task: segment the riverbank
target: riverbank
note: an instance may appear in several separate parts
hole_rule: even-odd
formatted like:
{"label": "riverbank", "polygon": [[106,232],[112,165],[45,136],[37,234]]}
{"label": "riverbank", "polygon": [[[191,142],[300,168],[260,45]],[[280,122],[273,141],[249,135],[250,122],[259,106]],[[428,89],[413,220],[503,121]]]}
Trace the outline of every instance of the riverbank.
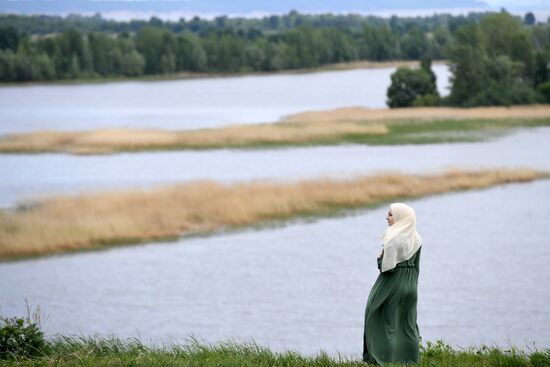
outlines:
{"label": "riverbank", "polygon": [[145,189],[122,190],[78,195],[55,196],[21,204],[13,210],[0,210],[0,259],[15,260],[28,257],[74,251],[93,250],[116,245],[124,245],[177,239],[182,236],[205,235],[223,231],[263,225],[302,217],[335,215],[347,210],[379,205],[400,199],[418,197],[456,191],[485,188],[505,183],[524,182],[548,178],[549,173],[528,169],[491,169],[493,170],[463,171],[458,170],[422,175],[406,175],[398,173],[389,173],[345,179],[320,178],[293,182],[279,182],[261,181],[246,183],[224,184],[211,181],[202,181]]}
{"label": "riverbank", "polygon": [[530,106],[496,107],[483,107],[466,109],[441,107],[392,109],[344,108],[327,111],[311,111],[285,117],[278,122],[269,124],[235,125],[219,128],[175,131],[156,129],[101,129],[86,131],[39,131],[27,133],[5,135],[0,137],[0,153],[36,153],[57,152],[75,154],[111,154],[119,152],[201,149],[244,148],[256,149],[274,147],[355,144],[385,145],[392,144],[417,144],[472,141],[478,141],[503,134],[514,128],[523,127],[550,126],[550,105],[534,105]]}
{"label": "riverbank", "polygon": [[[202,366],[206,367],[217,366],[282,366],[319,367],[336,366],[340,367],[369,366],[357,357],[331,357],[322,351],[313,356],[306,356],[294,351],[275,352],[266,347],[253,342],[237,343],[229,341],[210,344],[199,342],[193,338],[186,344],[173,344],[157,347],[146,346],[138,339],[129,339],[125,340],[112,336],[108,338],[92,337],[58,336],[47,344],[47,351],[38,357],[10,359],[2,361],[3,366],[134,366]],[[505,348],[482,346],[471,348],[455,349],[441,341],[433,343],[428,342],[421,346],[419,366],[458,367],[474,366],[497,367],[503,366],[540,367],[550,365],[550,349],[532,350],[528,352],[512,346]]]}
{"label": "riverbank", "polygon": [[[104,77],[82,78],[67,80],[37,81],[25,82],[0,82],[0,88],[4,87],[26,85],[72,85],[112,83],[138,81],[143,82],[165,81],[195,79],[207,79],[232,77],[255,76],[286,75],[305,74],[329,71],[340,71],[362,69],[391,68],[406,67],[414,68],[419,66],[419,61],[403,60],[397,60],[393,61],[359,61],[328,64],[313,68],[289,69],[277,71],[258,71],[236,72],[181,72],[172,74],[158,75],[146,75],[135,77],[116,76],[108,77]],[[447,60],[434,60],[431,65],[443,65],[447,64]]]}

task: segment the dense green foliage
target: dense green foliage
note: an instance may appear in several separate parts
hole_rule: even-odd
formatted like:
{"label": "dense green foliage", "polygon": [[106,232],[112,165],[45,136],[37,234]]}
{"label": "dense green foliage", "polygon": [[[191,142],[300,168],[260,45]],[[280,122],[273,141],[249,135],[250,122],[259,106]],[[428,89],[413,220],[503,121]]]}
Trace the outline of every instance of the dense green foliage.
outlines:
{"label": "dense green foliage", "polygon": [[550,103],[550,81],[548,81],[538,85],[538,91],[544,100],[545,103]]}
{"label": "dense green foliage", "polygon": [[544,87],[538,88],[549,80],[550,54],[550,28],[538,26],[525,27],[522,23],[505,12],[497,14],[492,14],[482,19],[477,23],[464,26],[456,32],[453,44],[449,49],[450,68],[453,75],[449,103],[458,106],[499,105],[526,104],[544,101],[543,93]]}
{"label": "dense green foliage", "polygon": [[65,17],[46,15],[36,15],[26,16],[11,14],[0,14],[0,25],[6,27],[14,27],[19,33],[28,34],[44,34],[61,33],[67,30],[75,29],[85,33],[92,32],[123,33],[135,33],[145,26],[149,26],[170,31],[174,33],[180,33],[186,31],[202,34],[212,31],[227,30],[254,34],[258,32],[275,32],[287,30],[301,26],[310,26],[316,28],[335,28],[361,32],[365,25],[377,28],[383,25],[388,26],[392,32],[399,34],[407,33],[412,27],[418,27],[424,32],[432,32],[443,26],[453,32],[461,26],[465,24],[476,22],[488,13],[477,12],[465,15],[435,14],[431,16],[417,17],[403,17],[393,16],[389,19],[376,16],[367,16],[356,14],[339,15],[331,14],[301,14],[294,10],[285,15],[273,15],[260,18],[248,18],[220,16],[212,20],[203,19],[196,17],[190,20],[181,19],[177,21],[164,21],[156,17],[152,17],[148,20],[115,21],[102,18],[100,14],[91,17],[72,14]]}
{"label": "dense green foliage", "polygon": [[[171,344],[166,346],[146,346],[137,339],[122,340],[112,336],[107,338],[93,337],[72,337],[58,336],[49,342],[50,350],[37,358],[21,356],[15,360],[4,361],[6,366],[43,366],[47,365],[66,366],[203,366],[255,366],[320,366],[363,366],[367,365],[358,359],[340,357],[336,358],[329,356],[323,351],[314,356],[304,356],[294,351],[276,352],[252,342],[245,343],[223,342],[215,344],[206,344],[193,339],[186,345]],[[482,346],[477,348],[456,350],[440,341],[421,346],[421,350],[419,366],[461,367],[471,366],[498,367],[496,366],[541,367],[550,365],[550,350],[539,350],[528,353],[513,347],[506,349]]]}
{"label": "dense green foliage", "polygon": [[546,103],[550,102],[550,24],[534,24],[534,18],[528,13],[524,18],[512,16],[504,11],[497,13],[473,13],[467,16],[435,15],[430,17],[400,18],[394,16],[388,19],[379,17],[354,15],[304,15],[293,11],[286,15],[252,19],[219,17],[210,21],[195,18],[188,21],[166,22],[156,18],[145,21],[118,22],[104,19],[97,15],[92,17],[74,16],[65,17],[0,15],[0,81],[10,82],[118,77],[136,77],[146,75],[169,75],[182,72],[207,72],[212,73],[266,71],[313,68],[333,63],[367,60],[373,61],[435,59],[448,58],[452,75],[450,96],[440,99],[435,88],[434,76],[429,67],[416,70],[399,69],[392,77],[392,84],[388,92],[388,105],[392,107],[442,105],[464,106]]}
{"label": "dense green foliage", "polygon": [[422,106],[443,104],[466,107],[494,105],[514,105],[550,102],[550,26],[535,26],[528,20],[529,27],[525,27],[520,21],[505,12],[491,14],[481,19],[478,23],[468,24],[458,29],[447,49],[452,76],[450,97],[441,100],[427,89],[427,80],[423,69],[429,72],[429,68],[423,67],[417,70],[403,68],[396,71],[392,76],[392,83],[388,91],[388,106],[395,107]]}
{"label": "dense green foliage", "polygon": [[47,344],[43,334],[36,323],[31,322],[30,319],[14,318],[0,318],[0,360],[5,359],[17,359],[27,357],[36,357],[44,355],[47,351]]}
{"label": "dense green foliage", "polygon": [[389,19],[371,16],[349,15],[304,15],[293,11],[286,15],[252,19],[219,17],[211,21],[195,18],[189,21],[165,22],[157,18],[143,21],[118,22],[104,19],[100,16],[86,17],[72,15],[68,17],[0,15],[0,81],[24,81],[169,74],[186,71],[193,72],[227,72],[272,71],[316,67],[327,64],[360,60],[416,60],[426,55],[434,59],[444,58],[444,51],[459,26],[479,21],[486,13],[473,13],[467,16],[436,15],[429,17],[403,18],[393,17]]}
{"label": "dense green foliage", "polygon": [[391,84],[387,92],[388,99],[387,103],[389,107],[394,108],[400,107],[423,106],[431,106],[439,104],[439,95],[436,84],[436,77],[431,68],[431,60],[425,58],[421,60],[421,67],[417,69],[402,67],[398,68],[391,76]]}

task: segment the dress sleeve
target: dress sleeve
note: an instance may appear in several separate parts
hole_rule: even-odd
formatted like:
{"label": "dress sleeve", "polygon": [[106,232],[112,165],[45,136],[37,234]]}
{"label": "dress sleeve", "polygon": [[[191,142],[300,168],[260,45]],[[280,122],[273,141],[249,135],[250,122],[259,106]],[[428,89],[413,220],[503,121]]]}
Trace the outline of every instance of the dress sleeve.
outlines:
{"label": "dress sleeve", "polygon": [[[382,264],[383,256],[377,258],[377,262],[378,270],[379,268],[380,272],[382,272],[381,269]],[[395,269],[390,269],[386,271],[386,273],[391,272],[395,271],[393,270]]]}
{"label": "dress sleeve", "polygon": [[415,270],[416,268],[417,272],[419,272],[419,268],[420,256],[421,247],[420,247],[417,252],[415,260]]}

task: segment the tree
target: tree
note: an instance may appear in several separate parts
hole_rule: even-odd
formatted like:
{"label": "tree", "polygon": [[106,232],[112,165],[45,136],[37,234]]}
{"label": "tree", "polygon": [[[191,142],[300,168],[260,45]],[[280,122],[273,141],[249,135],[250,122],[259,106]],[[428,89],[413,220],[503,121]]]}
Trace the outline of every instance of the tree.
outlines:
{"label": "tree", "polygon": [[320,32],[316,30],[313,33],[314,41],[317,50],[316,57],[319,64],[344,62],[356,60],[358,56],[353,42],[349,36],[343,32],[335,28],[328,28],[330,29],[325,29]]}
{"label": "tree", "polygon": [[92,69],[92,60],[88,46],[85,42],[80,32],[74,29],[71,29],[64,32],[60,37],[56,39],[57,44],[53,58],[59,76],[65,76],[71,78],[75,78],[79,76],[82,71],[87,71]]}
{"label": "tree", "polygon": [[536,20],[534,14],[531,12],[529,12],[525,14],[524,19],[523,21],[525,25],[527,25],[531,26],[535,24]]}
{"label": "tree", "polygon": [[300,68],[315,67],[319,65],[319,53],[318,42],[319,38],[315,36],[315,31],[309,26],[302,26],[297,28],[296,28],[289,31],[284,34],[284,41],[288,46],[292,53],[291,59],[288,61],[290,68]]}
{"label": "tree", "polygon": [[258,71],[262,70],[266,60],[266,56],[262,48],[254,44],[246,46],[245,50],[245,54],[246,64],[250,70],[254,71]]}
{"label": "tree", "polygon": [[291,49],[286,43],[282,42],[277,42],[279,43],[272,44],[270,48],[270,53],[271,57],[268,57],[269,63],[268,70],[273,71],[283,70],[294,66],[292,64],[294,55]]}
{"label": "tree", "polygon": [[404,67],[400,67],[391,76],[391,84],[387,91],[387,103],[390,108],[407,107],[413,106],[416,99],[428,95],[434,96],[435,94],[433,83],[429,74],[423,69],[412,69]]}
{"label": "tree", "polygon": [[67,71],[67,76],[73,79],[75,79],[79,77],[80,75],[80,69],[78,59],[76,55],[73,55],[71,62]]}
{"label": "tree", "polygon": [[34,76],[33,80],[52,80],[56,78],[55,67],[51,59],[45,54],[39,54],[33,57],[32,62],[35,66],[36,73]]}
{"label": "tree", "polygon": [[278,29],[279,27],[279,17],[276,15],[271,15],[269,18],[269,27],[274,30]]}
{"label": "tree", "polygon": [[[2,54],[2,78],[25,80],[90,76],[132,75],[170,73],[179,71],[232,72],[255,70],[276,70],[314,67],[329,63],[353,61],[358,59],[377,60],[407,59],[416,60],[424,57],[449,59],[452,73],[452,94],[448,101],[463,106],[479,103],[505,103],[532,98],[526,89],[535,89],[549,79],[550,45],[550,26],[541,23],[526,27],[520,19],[503,11],[499,14],[475,13],[456,16],[444,15],[410,18],[392,17],[388,19],[373,16],[320,14],[307,16],[292,10],[288,15],[267,16],[262,19],[232,18],[223,16],[208,20],[196,17],[189,21],[163,21],[157,18],[119,22],[104,19],[97,15],[90,17],[74,15],[65,17],[0,15],[0,50]],[[431,77],[433,87],[435,76],[429,66],[423,68]],[[417,103],[432,103],[434,99],[426,97]],[[510,88],[505,93],[498,88]],[[12,70],[8,77],[4,70]]]}
{"label": "tree", "polygon": [[548,52],[539,51],[536,53],[535,60],[535,64],[534,85],[535,87],[550,80],[550,72],[549,68],[550,60],[550,50],[546,51]]}
{"label": "tree", "polygon": [[88,36],[88,40],[91,56],[92,56],[94,71],[104,76],[112,74],[113,70],[108,59],[107,55],[109,48],[108,42],[109,43],[108,37],[104,34],[96,33],[90,33]]}
{"label": "tree", "polygon": [[407,59],[412,60],[417,60],[424,56],[427,52],[429,47],[425,35],[417,26],[413,26],[408,33],[403,36],[401,43],[402,56]]}
{"label": "tree", "polygon": [[160,59],[161,59],[163,52],[163,31],[157,28],[148,26],[140,29],[136,35],[135,41],[138,52],[144,56],[145,62],[145,74],[154,74],[159,72]]}
{"label": "tree", "polygon": [[15,56],[12,50],[0,50],[0,81],[15,81],[16,79],[15,73],[16,67],[16,63]]}
{"label": "tree", "polygon": [[133,50],[128,53],[124,54],[122,60],[122,71],[125,76],[138,76],[142,75],[144,71],[145,61],[144,57],[135,50]]}
{"label": "tree", "polygon": [[366,25],[363,30],[364,49],[362,53],[362,57],[371,60],[386,60],[394,58],[397,56],[397,39],[387,26],[383,26],[379,28],[374,28]]}
{"label": "tree", "polygon": [[432,34],[428,36],[429,49],[429,53],[433,59],[441,59],[446,58],[446,53],[445,55],[446,48],[451,41],[452,40],[452,36],[447,27],[443,26],[437,26]]}
{"label": "tree", "polygon": [[519,77],[522,69],[521,62],[513,61],[508,55],[500,55],[487,64],[487,74],[488,78],[487,83],[483,89],[477,94],[472,96],[464,106],[489,105],[504,105],[525,104],[534,103],[536,100],[534,91],[530,85],[523,83]]}
{"label": "tree", "polygon": [[538,91],[542,96],[545,103],[550,103],[550,81],[543,83],[538,86]]}
{"label": "tree", "polygon": [[19,41],[19,35],[17,29],[11,26],[5,27],[0,27],[0,50],[4,50],[9,49],[16,52]]}
{"label": "tree", "polygon": [[149,25],[153,27],[160,28],[162,28],[164,23],[163,22],[161,19],[155,16],[152,16],[149,21]]}
{"label": "tree", "polygon": [[492,14],[482,18],[479,24],[470,24],[462,27],[456,32],[454,44],[449,50],[449,54],[452,86],[449,101],[452,105],[465,106],[522,104],[535,102],[536,97],[533,89],[534,69],[535,68],[533,46],[531,45],[528,33],[521,23],[506,12],[502,12],[498,14]]}
{"label": "tree", "polygon": [[207,56],[204,48],[199,38],[193,33],[186,31],[182,35],[177,37],[176,44],[176,50],[175,54],[176,62],[176,69],[179,71],[206,71],[208,66]]}
{"label": "tree", "polygon": [[425,71],[430,77],[431,85],[431,90],[429,94],[436,96],[440,95],[439,94],[437,90],[436,78],[435,74],[431,68],[432,62],[431,58],[430,58],[426,56],[421,59],[420,65],[421,69]]}

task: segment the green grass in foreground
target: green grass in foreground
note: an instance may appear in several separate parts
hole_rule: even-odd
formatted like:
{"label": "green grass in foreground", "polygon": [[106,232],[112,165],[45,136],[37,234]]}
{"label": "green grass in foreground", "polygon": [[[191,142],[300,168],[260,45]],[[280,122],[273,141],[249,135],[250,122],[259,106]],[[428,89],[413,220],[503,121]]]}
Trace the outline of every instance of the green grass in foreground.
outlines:
{"label": "green grass in foreground", "polygon": [[[240,344],[232,342],[223,342],[212,344],[199,343],[195,338],[185,345],[172,344],[161,346],[146,346],[137,339],[122,340],[113,336],[107,338],[93,337],[75,337],[57,336],[48,342],[47,349],[43,356],[32,358],[19,358],[0,360],[0,364],[6,366],[184,366],[319,366],[367,366],[360,360],[342,357],[330,357],[323,351],[314,356],[304,356],[294,351],[278,353],[252,342]],[[483,346],[476,348],[456,350],[440,341],[433,343],[429,342],[421,347],[421,354],[419,366],[488,366],[528,366],[537,367],[550,366],[550,349],[538,350],[526,352],[513,347],[506,349]]]}

